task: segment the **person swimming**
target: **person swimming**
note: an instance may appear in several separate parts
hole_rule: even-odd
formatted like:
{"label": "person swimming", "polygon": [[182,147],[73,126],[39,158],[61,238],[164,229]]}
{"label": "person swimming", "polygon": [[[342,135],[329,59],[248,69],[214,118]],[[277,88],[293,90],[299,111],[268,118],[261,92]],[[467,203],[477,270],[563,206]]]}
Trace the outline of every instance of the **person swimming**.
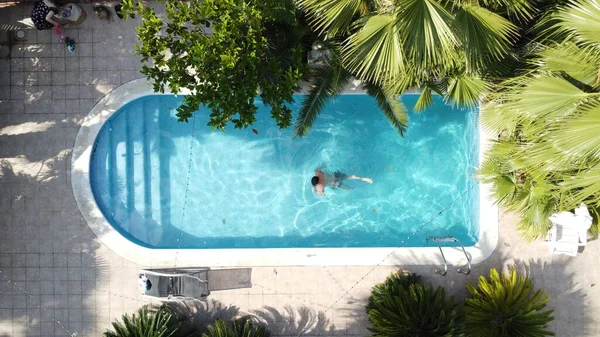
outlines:
{"label": "person swimming", "polygon": [[372,183],[374,181],[370,178],[362,177],[355,175],[348,175],[339,171],[336,171],[332,174],[325,172],[318,167],[315,171],[315,176],[313,176],[311,180],[312,188],[313,192],[319,195],[325,195],[325,186],[330,186],[334,188],[341,188],[347,190],[353,189],[353,187],[343,184],[343,180],[360,180],[368,183]]}

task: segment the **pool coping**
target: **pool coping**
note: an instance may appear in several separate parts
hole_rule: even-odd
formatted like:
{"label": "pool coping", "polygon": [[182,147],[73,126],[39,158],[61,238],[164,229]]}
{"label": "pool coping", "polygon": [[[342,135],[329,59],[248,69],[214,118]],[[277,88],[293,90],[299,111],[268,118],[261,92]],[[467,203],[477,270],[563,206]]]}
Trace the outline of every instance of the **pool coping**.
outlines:
{"label": "pool coping", "polygon": [[[126,238],[110,225],[97,205],[93,195],[89,177],[90,160],[95,140],[103,125],[119,108],[136,99],[148,95],[156,94],[152,86],[144,77],[121,85],[109,93],[97,103],[83,120],[75,141],[71,161],[71,182],[74,196],[79,209],[86,222],[100,241],[115,253],[130,261],[144,266],[165,267],[206,266],[217,267],[290,266],[347,265],[423,265],[444,264],[438,247],[331,248],[267,248],[245,249],[241,248],[203,249],[155,249],[144,247],[134,243]],[[489,257],[498,244],[498,207],[491,201],[491,191],[488,185],[480,183],[479,240],[474,246],[464,247],[473,264],[480,263]],[[467,261],[460,247],[443,247],[444,252],[448,265],[466,265]],[[480,133],[479,158],[481,163],[483,154],[491,145],[488,135]],[[354,83],[342,94],[364,94],[358,83]],[[164,94],[172,94],[166,87]]]}

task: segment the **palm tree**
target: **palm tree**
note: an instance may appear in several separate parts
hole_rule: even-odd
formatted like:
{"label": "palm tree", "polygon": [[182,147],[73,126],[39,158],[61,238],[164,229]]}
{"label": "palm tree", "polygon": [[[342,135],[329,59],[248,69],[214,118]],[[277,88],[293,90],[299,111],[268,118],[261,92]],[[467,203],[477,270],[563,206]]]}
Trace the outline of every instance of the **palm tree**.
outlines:
{"label": "palm tree", "polygon": [[373,288],[367,309],[370,325],[369,330],[373,332],[375,336],[387,337],[396,336],[409,336],[413,337],[422,336],[456,336],[459,332],[460,310],[452,295],[447,299],[444,288],[440,287],[434,289],[430,284],[423,284],[419,282],[420,277],[414,274],[406,274],[399,272],[389,276],[383,284],[378,284]]}
{"label": "palm tree", "polygon": [[[296,124],[296,134],[302,135],[310,126],[327,99],[338,94],[351,76],[366,82],[369,94],[376,94],[386,116],[402,134],[406,119],[403,106],[389,103],[409,88],[419,88],[421,95],[416,105],[416,110],[422,110],[433,102],[432,93],[438,93],[453,105],[476,106],[493,83],[493,75],[514,56],[511,51],[514,41],[519,37],[520,31],[516,23],[528,22],[536,11],[527,0],[494,0],[478,3],[467,1],[407,0],[386,1],[376,0],[297,0],[298,5],[307,15],[314,30],[321,34],[323,40],[341,41],[337,50],[333,54],[329,69],[317,68],[312,90],[303,103],[302,113]],[[320,78],[333,75],[335,79]]]}
{"label": "palm tree", "polygon": [[179,323],[175,321],[172,310],[165,306],[161,306],[156,312],[149,311],[148,306],[144,305],[137,313],[130,316],[126,314],[122,316],[122,322],[116,321],[112,323],[113,331],[108,330],[104,333],[104,337],[170,337],[179,329]]}
{"label": "palm tree", "polygon": [[552,332],[546,330],[547,324],[554,319],[552,315],[553,310],[542,311],[549,299],[542,290],[534,291],[531,280],[522,276],[517,276],[516,270],[512,269],[508,275],[500,275],[497,270],[491,269],[489,278],[480,275],[478,287],[468,284],[467,288],[470,295],[465,301],[465,323],[464,332],[466,337],[477,337],[481,336],[494,337],[510,337],[514,336],[531,337],[554,336]]}
{"label": "palm tree", "polygon": [[[551,225],[548,218],[554,212],[574,209],[582,202],[592,209],[593,216],[597,219],[600,205],[600,135],[597,130],[600,126],[600,37],[596,32],[600,24],[600,3],[596,0],[570,1],[548,17],[544,23],[547,27],[534,46],[536,56],[531,62],[532,69],[519,76],[504,83],[502,91],[483,109],[482,123],[489,132],[500,136],[488,152],[479,173],[483,181],[492,184],[494,196],[498,204],[521,215],[520,228],[525,238],[532,239],[545,235]],[[590,229],[593,235],[598,235],[598,223]]]}
{"label": "palm tree", "polygon": [[[342,65],[342,61],[340,57],[340,45],[338,41],[320,41],[326,48],[328,56],[322,63],[316,65],[309,70],[309,74],[306,76],[309,80],[311,85],[308,95],[302,101],[300,112],[294,127],[294,136],[304,136],[308,132],[327,101],[340,94],[352,79],[351,73]],[[385,91],[382,86],[374,83],[366,82],[365,89],[370,96],[374,97],[379,107],[394,128],[402,135],[405,131],[407,122],[407,118],[405,108],[399,100],[397,96]]]}

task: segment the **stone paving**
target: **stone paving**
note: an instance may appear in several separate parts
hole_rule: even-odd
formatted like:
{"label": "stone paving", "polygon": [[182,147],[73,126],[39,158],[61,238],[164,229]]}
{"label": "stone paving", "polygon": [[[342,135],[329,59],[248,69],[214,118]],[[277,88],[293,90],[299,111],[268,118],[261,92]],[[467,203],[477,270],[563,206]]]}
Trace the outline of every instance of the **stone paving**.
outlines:
{"label": "stone paving", "polygon": [[[148,300],[139,295],[135,278],[141,267],[118,256],[100,243],[83,220],[74,201],[70,184],[70,155],[80,122],[99,99],[119,85],[139,77],[140,62],[132,53],[135,36],[135,20],[106,22],[95,18],[89,5],[82,5],[89,15],[82,25],[64,30],[65,34],[77,41],[77,52],[69,53],[58,43],[53,31],[37,31],[26,26],[31,4],[0,7],[0,29],[11,29],[16,26],[27,28],[27,41],[14,43],[10,60],[0,60],[0,257],[0,337],[47,336],[101,336],[113,319],[134,311]],[[255,267],[251,269],[252,288],[212,291],[208,307],[200,307],[196,319],[219,316],[230,317],[242,313],[253,313],[267,321],[275,336],[369,336],[364,308],[371,287],[399,267],[347,266],[343,267]],[[552,297],[550,306],[556,309],[556,318],[551,327],[558,336],[599,336],[600,292],[600,268],[595,267],[600,245],[593,240],[577,258],[551,256],[542,242],[527,243],[520,239],[515,229],[516,216],[502,214],[500,226],[500,238],[496,252],[485,262],[475,266],[470,276],[455,273],[453,269],[444,277],[434,274],[435,266],[403,266],[407,270],[422,274],[425,280],[446,287],[460,298],[465,296],[465,282],[474,282],[491,267],[502,268],[514,264],[530,273],[538,287],[546,289]],[[0,31],[0,42],[5,42],[5,32]]]}

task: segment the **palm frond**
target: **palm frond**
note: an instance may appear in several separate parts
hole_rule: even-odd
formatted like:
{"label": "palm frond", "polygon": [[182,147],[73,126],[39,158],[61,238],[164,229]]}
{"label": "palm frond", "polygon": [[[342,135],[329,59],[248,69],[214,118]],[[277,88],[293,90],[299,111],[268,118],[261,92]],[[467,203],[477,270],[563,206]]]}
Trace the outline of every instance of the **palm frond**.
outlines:
{"label": "palm frond", "polygon": [[319,115],[327,101],[338,95],[347,85],[351,79],[351,74],[344,69],[339,62],[335,62],[335,60],[330,60],[330,62],[314,67],[311,71],[311,87],[308,94],[302,101],[300,111],[295,123],[293,133],[294,137],[303,136],[307,134],[311,128],[317,116]]}
{"label": "palm frond", "polygon": [[582,170],[578,173],[568,177],[561,183],[559,189],[565,193],[569,193],[572,199],[571,198],[572,205],[577,205],[583,202],[593,205],[597,207],[600,206],[600,163],[598,163],[591,167],[592,168]]}
{"label": "palm frond", "polygon": [[532,19],[534,15],[538,12],[536,7],[531,1],[525,0],[483,0],[482,3],[495,9],[499,9],[498,12],[502,11],[503,8],[510,17],[522,22],[526,22]]}
{"label": "palm frond", "polygon": [[398,78],[404,71],[404,64],[405,60],[400,32],[396,23],[395,16],[388,14],[381,14],[368,17],[364,19],[364,25],[347,39],[342,49],[343,61],[346,68],[360,78],[368,82],[382,84],[386,81],[393,81]]}
{"label": "palm frond", "polygon": [[384,115],[402,137],[406,131],[406,127],[408,123],[408,118],[405,107],[398,97],[388,93],[385,89],[380,86],[375,84],[368,83],[364,85],[366,90],[370,96],[374,97],[379,107],[382,111]]}
{"label": "palm frond", "polygon": [[438,65],[452,59],[456,52],[455,50],[459,43],[459,39],[455,36],[452,25],[454,17],[440,3],[434,0],[404,0],[397,10],[397,22],[401,32],[404,36],[404,46],[406,50],[406,55],[411,59],[413,63],[422,66],[429,66]]}
{"label": "palm frond", "polygon": [[503,107],[507,109],[514,109],[525,118],[532,120],[536,120],[542,118],[559,118],[567,115],[573,111],[579,105],[585,102],[592,94],[585,93],[565,79],[561,77],[553,76],[537,76],[523,79],[523,86],[508,94],[507,95],[509,101]]}
{"label": "palm frond", "polygon": [[597,131],[600,130],[600,96],[597,100],[591,100],[580,107],[575,115],[570,117],[566,125],[559,127],[547,137],[547,141],[571,161],[574,161],[579,158],[588,158],[588,160],[600,160],[600,133]]}
{"label": "palm frond", "polygon": [[573,42],[566,41],[540,50],[537,58],[532,62],[542,70],[554,73],[559,73],[564,72],[575,79],[590,86],[596,84],[598,77],[598,71],[600,67],[597,60],[600,60],[600,50],[590,47],[581,47]]}
{"label": "palm frond", "polygon": [[499,135],[503,133],[511,135],[515,133],[518,125],[519,125],[518,116],[515,116],[514,110],[509,110],[504,108],[501,101],[495,101],[497,100],[485,103],[480,110],[480,125],[485,131],[493,135]]}
{"label": "palm frond", "polygon": [[425,84],[421,90],[421,93],[414,107],[415,111],[422,111],[432,104],[433,104],[433,100],[432,89],[430,86],[426,85]]}
{"label": "palm frond", "polygon": [[327,36],[333,36],[347,32],[351,25],[355,15],[360,14],[365,15],[374,6],[373,1],[369,0],[297,0],[299,8],[306,12],[310,19],[310,23],[315,30]]}
{"label": "palm frond", "polygon": [[600,34],[598,34],[598,28],[600,25],[600,2],[597,0],[577,1],[571,0],[568,5],[559,11],[555,18],[559,20],[555,27],[558,31],[566,34],[576,41],[586,44],[591,44],[597,47],[600,46]]}
{"label": "palm frond", "polygon": [[491,62],[497,61],[503,58],[509,51],[512,46],[512,42],[518,35],[518,28],[511,22],[499,15],[475,4],[464,4],[457,13],[455,19],[455,25],[461,33],[460,36],[463,44],[467,59],[467,67],[480,68]]}
{"label": "palm frond", "polygon": [[449,79],[449,81],[446,100],[454,106],[473,107],[478,106],[487,91],[489,90],[490,84],[481,78],[474,76],[469,76],[465,74],[460,74]]}

